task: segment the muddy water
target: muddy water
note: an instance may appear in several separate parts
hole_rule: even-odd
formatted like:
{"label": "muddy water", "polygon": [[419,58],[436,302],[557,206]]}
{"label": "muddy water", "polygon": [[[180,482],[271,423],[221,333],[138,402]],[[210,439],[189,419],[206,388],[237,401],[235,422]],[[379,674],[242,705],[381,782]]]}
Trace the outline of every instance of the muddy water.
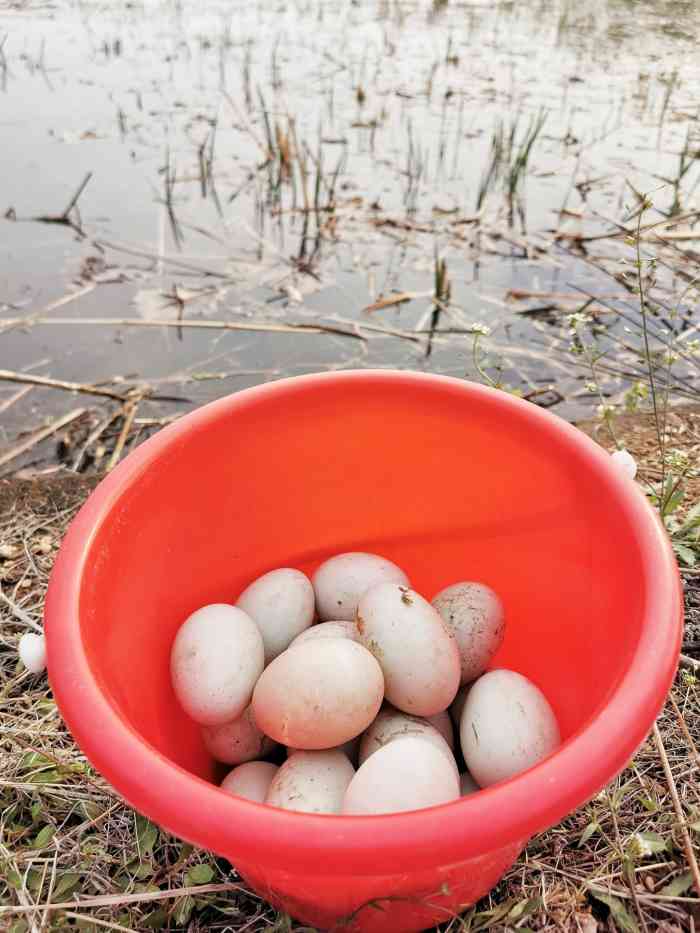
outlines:
{"label": "muddy water", "polygon": [[[168,416],[241,387],[286,374],[355,366],[395,366],[476,377],[476,364],[511,386],[539,398],[569,418],[590,410],[589,375],[570,360],[559,323],[590,294],[615,296],[621,290],[611,275],[627,249],[618,242],[592,241],[585,255],[554,233],[606,233],[634,204],[634,191],[652,192],[658,212],[671,206],[680,152],[697,150],[699,14],[692,3],[606,0],[505,3],[443,2],[128,2],[17,2],[0,2],[0,247],[0,367],[79,382],[146,381],[173,400],[143,403],[141,416]],[[0,414],[0,445],[80,403],[63,392],[36,388]],[[495,144],[513,134],[515,151],[542,120],[510,202],[506,169],[488,182]],[[244,324],[325,324],[349,334],[169,327],[179,319]],[[445,262],[452,290],[439,315],[432,316],[436,255]],[[696,205],[694,163],[679,186],[683,212]],[[368,313],[365,307],[396,291],[415,295],[412,301]],[[490,328],[474,359],[474,324]],[[45,222],[60,218],[87,178],[67,223]],[[0,409],[18,387],[0,382]],[[553,293],[559,296],[556,310],[537,313]],[[524,303],[512,299],[512,289],[536,294]],[[625,389],[624,378],[612,382],[611,396]]]}

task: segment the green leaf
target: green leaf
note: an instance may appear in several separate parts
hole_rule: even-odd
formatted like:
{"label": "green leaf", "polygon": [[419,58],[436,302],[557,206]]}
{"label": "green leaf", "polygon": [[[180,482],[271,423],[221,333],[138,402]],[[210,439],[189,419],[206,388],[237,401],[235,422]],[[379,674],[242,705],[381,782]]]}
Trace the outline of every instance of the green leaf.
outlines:
{"label": "green leaf", "polygon": [[74,872],[68,872],[59,877],[52,892],[53,900],[58,902],[64,896],[73,891],[78,885],[81,879],[81,875]]}
{"label": "green leaf", "polygon": [[158,837],[158,828],[145,817],[138,813],[135,815],[136,825],[136,835],[139,852],[142,857],[151,853]]}
{"label": "green leaf", "polygon": [[149,929],[160,929],[166,925],[168,921],[168,914],[166,908],[159,908],[150,914],[141,922],[143,926]]}
{"label": "green leaf", "polygon": [[582,847],[592,836],[592,835],[600,830],[598,822],[594,820],[588,824],[582,833],[578,843],[578,847]]}
{"label": "green leaf", "polygon": [[51,841],[55,832],[55,827],[49,824],[45,826],[39,831],[31,844],[31,848],[38,849],[45,848]]}
{"label": "green leaf", "polygon": [[523,919],[532,914],[542,906],[542,897],[534,897],[532,898],[523,900],[516,904],[507,915],[507,920],[513,922]]}
{"label": "green leaf", "polygon": [[674,540],[672,543],[674,551],[684,565],[692,568],[697,562],[697,556],[694,550],[685,544]]}
{"label": "green leaf", "polygon": [[188,923],[195,905],[194,899],[191,896],[187,895],[175,901],[173,917],[177,926],[184,926]]}
{"label": "green leaf", "polygon": [[17,890],[21,889],[22,885],[22,879],[20,875],[16,870],[12,869],[5,869],[6,873],[5,878],[8,884],[13,888]]}
{"label": "green leaf", "polygon": [[43,812],[43,804],[41,800],[38,800],[32,805],[31,810],[31,815],[34,822],[38,821]]}
{"label": "green leaf", "polygon": [[197,885],[210,883],[214,876],[214,871],[212,867],[206,864],[198,864],[189,869],[185,875],[185,880],[188,885]]}
{"label": "green leaf", "polygon": [[646,854],[652,854],[668,850],[667,849],[667,842],[659,834],[652,832],[641,832],[637,834],[642,843],[643,848],[646,850]]}
{"label": "green leaf", "polygon": [[32,775],[31,780],[27,783],[44,784],[48,784],[61,783],[61,773],[56,769],[50,769],[37,772]]}
{"label": "green leaf", "polygon": [[104,808],[99,804],[94,801],[82,801],[82,808],[85,815],[89,820],[94,821],[104,812]]}
{"label": "green leaf", "polygon": [[654,813],[658,811],[659,807],[658,802],[649,797],[644,796],[639,798],[639,801],[645,809],[649,812]]}
{"label": "green leaf", "polygon": [[614,921],[619,928],[626,933],[639,933],[639,929],[636,921],[628,912],[621,900],[589,885],[588,888],[591,895],[598,901],[607,906]]}
{"label": "green leaf", "polygon": [[669,896],[673,897],[682,895],[692,887],[693,883],[693,878],[691,872],[686,872],[675,877],[670,883],[663,887],[659,893],[665,896]]}

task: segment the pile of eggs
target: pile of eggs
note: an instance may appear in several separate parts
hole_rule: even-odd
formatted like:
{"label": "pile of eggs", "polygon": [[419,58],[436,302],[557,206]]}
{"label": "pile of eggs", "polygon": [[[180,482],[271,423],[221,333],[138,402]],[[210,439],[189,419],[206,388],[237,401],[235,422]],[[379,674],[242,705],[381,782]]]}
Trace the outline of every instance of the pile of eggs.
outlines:
{"label": "pile of eggs", "polygon": [[[499,597],[483,583],[461,582],[445,588],[430,602],[410,588],[406,574],[392,562],[375,554],[348,553],[329,558],[310,579],[295,568],[273,570],[247,586],[235,605],[213,604],[194,612],[178,630],[171,651],[171,679],[177,699],[188,716],[201,726],[206,749],[220,762],[235,766],[221,783],[224,791],[278,808],[325,814],[375,814],[418,809],[444,803],[509,778],[533,765],[556,749],[560,740],[556,719],[544,694],[523,675],[506,669],[486,670],[504,637],[504,615]],[[282,760],[278,746],[286,746],[286,760]]]}

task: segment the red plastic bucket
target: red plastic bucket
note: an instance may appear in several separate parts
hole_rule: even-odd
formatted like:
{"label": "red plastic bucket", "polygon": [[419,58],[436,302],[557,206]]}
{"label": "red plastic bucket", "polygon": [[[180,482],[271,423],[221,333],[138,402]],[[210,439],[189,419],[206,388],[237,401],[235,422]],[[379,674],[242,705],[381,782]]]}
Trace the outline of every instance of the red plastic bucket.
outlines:
{"label": "red plastic bucket", "polygon": [[[639,491],[595,444],[565,422],[521,400],[464,381],[415,373],[352,371],[288,379],[240,392],[195,411],[141,446],[98,486],[67,534],[51,579],[46,614],[50,677],[61,712],[85,754],[128,802],[172,833],[229,858],[256,891],[294,916],[320,928],[414,931],[446,919],[493,887],[531,835],[551,825],[592,796],[626,765],[659,712],[675,670],[681,638],[681,592],[677,568],[666,535]],[[501,594],[508,618],[506,640],[494,663],[526,673],[546,692],[557,714],[565,741],[559,751],[528,772],[474,796],[433,809],[378,817],[322,817],[267,808],[226,794],[210,783],[215,771],[195,727],[182,713],[169,686],[168,657],[175,630],[189,613],[208,602],[232,601],[243,586],[270,568],[292,565],[311,572],[322,559],[341,550],[377,551],[406,568],[416,589],[428,596],[457,579],[481,579]]]}

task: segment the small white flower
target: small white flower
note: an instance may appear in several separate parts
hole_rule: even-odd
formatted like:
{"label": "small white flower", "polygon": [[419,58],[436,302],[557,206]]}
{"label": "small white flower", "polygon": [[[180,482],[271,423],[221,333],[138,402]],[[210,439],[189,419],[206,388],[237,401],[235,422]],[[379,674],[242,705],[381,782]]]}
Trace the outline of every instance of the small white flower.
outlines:
{"label": "small white flower", "polygon": [[635,459],[627,450],[623,448],[612,453],[611,458],[618,468],[627,474],[630,478],[634,479],[637,473],[637,463]]}
{"label": "small white flower", "polygon": [[30,633],[26,633],[20,639],[18,648],[19,656],[25,667],[32,673],[37,674],[42,673],[46,666],[46,648],[44,635]]}
{"label": "small white flower", "polygon": [[653,854],[653,849],[647,840],[638,833],[633,833],[630,837],[630,841],[641,857],[646,857]]}
{"label": "small white flower", "polygon": [[471,330],[472,334],[487,337],[491,334],[491,329],[486,325],[480,323],[476,323],[472,325]]}

